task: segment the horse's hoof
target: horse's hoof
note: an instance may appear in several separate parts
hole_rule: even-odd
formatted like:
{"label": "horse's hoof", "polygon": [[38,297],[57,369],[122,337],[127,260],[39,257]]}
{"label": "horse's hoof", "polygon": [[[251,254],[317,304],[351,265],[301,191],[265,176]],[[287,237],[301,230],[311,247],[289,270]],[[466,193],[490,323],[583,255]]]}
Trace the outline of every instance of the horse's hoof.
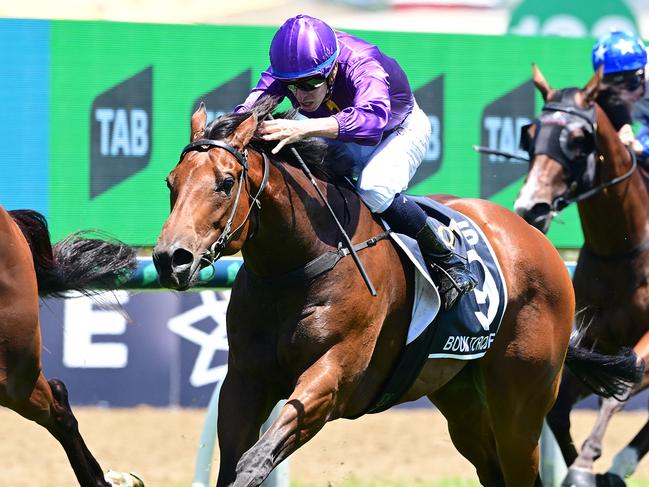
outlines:
{"label": "horse's hoof", "polygon": [[110,470],[105,473],[105,480],[110,483],[111,487],[144,487],[144,483],[140,477],[133,473],[123,472],[119,472]]}
{"label": "horse's hoof", "polygon": [[604,474],[597,474],[596,479],[597,483],[597,487],[626,487],[627,484],[625,482],[621,477],[613,473],[608,472]]}
{"label": "horse's hoof", "polygon": [[561,487],[598,487],[599,484],[596,481],[596,476],[592,471],[588,470],[580,469],[572,467],[568,469],[568,472],[561,485]]}

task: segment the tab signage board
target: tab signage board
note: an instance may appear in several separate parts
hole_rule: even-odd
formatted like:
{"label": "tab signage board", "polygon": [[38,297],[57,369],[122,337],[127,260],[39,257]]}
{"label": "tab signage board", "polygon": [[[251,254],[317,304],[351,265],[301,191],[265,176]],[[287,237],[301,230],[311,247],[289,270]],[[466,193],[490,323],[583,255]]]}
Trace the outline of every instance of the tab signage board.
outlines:
{"label": "tab signage board", "polygon": [[[274,33],[273,27],[141,24],[100,22],[45,21],[41,26],[46,35],[36,47],[46,53],[43,111],[34,112],[33,98],[23,98],[17,87],[29,82],[29,70],[11,69],[12,82],[8,85],[14,113],[31,113],[34,120],[40,121],[37,146],[32,136],[20,135],[8,144],[12,157],[0,158],[0,169],[9,174],[17,168],[22,181],[17,186],[1,186],[4,200],[46,210],[55,241],[81,229],[100,229],[133,245],[152,246],[169,212],[168,190],[163,182],[189,138],[191,114],[203,99],[211,118],[230,111],[244,100],[268,64],[268,47]],[[536,61],[553,87],[583,86],[591,75],[590,52],[593,40],[510,36],[478,36],[362,31],[353,31],[399,61],[406,72],[419,104],[429,117],[432,134],[427,153],[408,190],[414,194],[445,193],[465,197],[485,197],[511,209],[525,171],[523,165],[482,156],[472,149],[475,144],[516,149],[519,126],[534,115],[540,99],[530,85],[531,63]],[[560,216],[567,224],[553,226],[549,235],[555,246],[580,247],[583,238],[576,213],[571,207]],[[31,45],[17,45],[8,35],[0,47],[15,51],[18,59],[30,55]],[[31,190],[31,175],[37,175],[45,189]],[[9,27],[10,21],[2,19],[2,26]],[[33,134],[23,129],[16,134]]]}

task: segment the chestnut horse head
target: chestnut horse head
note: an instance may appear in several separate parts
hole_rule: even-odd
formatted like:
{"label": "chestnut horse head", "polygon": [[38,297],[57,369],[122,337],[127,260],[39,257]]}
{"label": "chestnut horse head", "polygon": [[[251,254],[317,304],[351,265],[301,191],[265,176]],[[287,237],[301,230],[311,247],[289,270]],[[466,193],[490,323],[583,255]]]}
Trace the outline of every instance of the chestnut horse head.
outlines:
{"label": "chestnut horse head", "polygon": [[166,182],[170,192],[171,215],[166,222],[155,249],[154,260],[162,284],[180,289],[189,287],[200,269],[211,262],[210,256],[216,252],[234,253],[240,249],[249,229],[249,196],[243,189],[247,182],[248,159],[245,150],[257,126],[257,120],[254,114],[238,120],[236,131],[223,140],[212,140],[204,136],[207,115],[203,103],[192,117],[190,143],[182,152],[179,162],[167,177]]}
{"label": "chestnut horse head", "polygon": [[[270,144],[255,136],[257,125],[277,104],[277,100],[269,97],[254,106],[251,112],[225,115],[207,127],[205,106],[201,104],[191,118],[190,143],[183,149],[178,163],[165,180],[170,193],[171,214],[165,223],[154,250],[153,259],[163,285],[181,290],[190,287],[198,277],[198,271],[223,255],[230,255],[240,251],[259,224],[257,213],[261,206],[260,198],[265,191],[282,191],[282,188],[267,189],[270,161],[265,154]],[[313,140],[296,144],[307,162],[318,174],[318,163],[322,161],[326,148],[320,141]],[[278,155],[290,161],[294,158],[289,149],[285,147]],[[250,164],[250,158],[262,164]]]}

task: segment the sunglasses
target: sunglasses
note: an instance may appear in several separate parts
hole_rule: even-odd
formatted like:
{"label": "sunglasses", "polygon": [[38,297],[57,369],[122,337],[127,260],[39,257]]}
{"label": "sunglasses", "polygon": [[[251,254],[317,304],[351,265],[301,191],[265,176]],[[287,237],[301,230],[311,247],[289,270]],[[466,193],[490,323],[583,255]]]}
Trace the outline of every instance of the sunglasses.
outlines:
{"label": "sunglasses", "polygon": [[604,82],[630,91],[634,91],[644,84],[645,80],[645,74],[643,69],[638,72],[634,72],[630,73],[606,75],[604,77]]}
{"label": "sunglasses", "polygon": [[306,80],[284,82],[284,84],[288,90],[295,94],[299,90],[308,92],[313,91],[319,88],[326,83],[326,79],[319,77],[315,78],[311,78]]}

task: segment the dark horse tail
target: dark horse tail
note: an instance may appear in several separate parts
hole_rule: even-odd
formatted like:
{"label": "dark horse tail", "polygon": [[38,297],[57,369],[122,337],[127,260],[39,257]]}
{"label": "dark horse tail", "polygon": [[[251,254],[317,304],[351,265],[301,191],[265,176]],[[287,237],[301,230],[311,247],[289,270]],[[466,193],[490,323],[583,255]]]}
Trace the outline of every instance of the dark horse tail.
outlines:
{"label": "dark horse tail", "polygon": [[47,223],[44,215],[32,210],[13,210],[8,212],[17,224],[29,243],[37,276],[39,296],[62,296],[68,291],[77,291],[87,295],[96,293],[100,289],[111,289],[117,286],[130,276],[137,264],[136,253],[134,249],[120,242],[84,237],[84,232],[77,232],[52,246]]}
{"label": "dark horse tail", "polygon": [[596,394],[606,398],[613,397],[621,401],[626,400],[631,389],[635,384],[639,383],[643,375],[645,366],[644,361],[638,361],[638,357],[631,348],[622,348],[618,355],[607,355],[576,346],[572,339],[567,352],[565,364],[575,377]]}

